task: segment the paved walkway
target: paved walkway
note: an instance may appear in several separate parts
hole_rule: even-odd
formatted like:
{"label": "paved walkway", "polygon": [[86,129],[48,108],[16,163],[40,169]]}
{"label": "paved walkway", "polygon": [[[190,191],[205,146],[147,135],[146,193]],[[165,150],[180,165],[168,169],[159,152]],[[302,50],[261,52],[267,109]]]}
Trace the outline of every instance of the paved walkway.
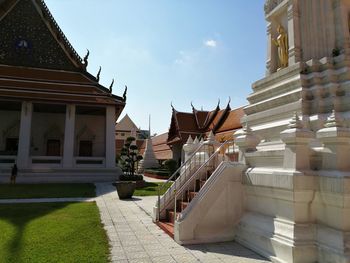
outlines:
{"label": "paved walkway", "polygon": [[183,263],[190,262],[215,263],[222,262],[243,263],[268,262],[253,252],[245,248],[234,242],[219,243],[203,245],[181,246],[179,245],[152,222],[150,215],[156,197],[136,198],[126,201],[120,201],[114,188],[111,184],[103,183],[96,183],[97,195],[96,201],[100,210],[101,218],[110,239],[111,251],[111,258],[113,263],[146,263],[150,262],[157,263]]}

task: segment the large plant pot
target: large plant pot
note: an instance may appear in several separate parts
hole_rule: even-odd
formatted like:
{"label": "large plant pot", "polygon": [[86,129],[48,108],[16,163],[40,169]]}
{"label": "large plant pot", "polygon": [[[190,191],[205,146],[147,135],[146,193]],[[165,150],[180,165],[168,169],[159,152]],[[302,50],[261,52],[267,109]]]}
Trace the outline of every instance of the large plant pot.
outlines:
{"label": "large plant pot", "polygon": [[121,182],[116,182],[115,184],[119,198],[122,199],[128,199],[132,198],[134,192],[136,187],[136,182],[130,181],[119,181]]}

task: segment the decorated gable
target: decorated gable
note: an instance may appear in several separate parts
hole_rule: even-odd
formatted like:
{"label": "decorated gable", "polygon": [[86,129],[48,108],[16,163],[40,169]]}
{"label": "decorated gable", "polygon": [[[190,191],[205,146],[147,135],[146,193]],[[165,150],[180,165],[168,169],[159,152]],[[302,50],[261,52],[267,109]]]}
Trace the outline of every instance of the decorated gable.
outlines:
{"label": "decorated gable", "polygon": [[[79,61],[78,56],[65,38],[50,14],[44,3],[36,0],[20,0],[18,1],[4,1],[0,9],[4,13],[0,13],[0,64],[50,69],[75,70],[79,70]],[[71,49],[71,51],[65,47],[68,45]],[[76,58],[77,63],[73,62]]]}

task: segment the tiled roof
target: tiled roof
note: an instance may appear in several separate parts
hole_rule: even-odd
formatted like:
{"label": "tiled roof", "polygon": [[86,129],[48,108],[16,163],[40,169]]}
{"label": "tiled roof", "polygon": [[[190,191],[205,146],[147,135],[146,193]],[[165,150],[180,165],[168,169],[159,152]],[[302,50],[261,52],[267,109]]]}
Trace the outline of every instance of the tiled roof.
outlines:
{"label": "tiled roof", "polygon": [[242,126],[240,120],[244,115],[243,107],[242,107],[230,111],[227,117],[221,126],[217,129],[216,133],[219,133],[231,130],[235,130],[241,128]]}
{"label": "tiled roof", "polygon": [[7,99],[23,99],[23,98],[35,100],[50,101],[74,102],[100,104],[110,104],[119,105],[123,108],[125,103],[120,97],[110,94],[107,89],[78,72],[67,72],[58,70],[54,70],[30,68],[24,68],[13,66],[0,65],[0,97]]}

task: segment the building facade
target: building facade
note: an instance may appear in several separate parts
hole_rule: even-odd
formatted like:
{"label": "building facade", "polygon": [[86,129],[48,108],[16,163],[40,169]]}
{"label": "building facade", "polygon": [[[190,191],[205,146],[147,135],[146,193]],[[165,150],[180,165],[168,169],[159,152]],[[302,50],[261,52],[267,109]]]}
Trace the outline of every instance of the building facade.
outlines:
{"label": "building facade", "polygon": [[140,149],[144,143],[147,138],[149,138],[149,131],[145,130],[142,130],[136,126],[136,125],[131,119],[127,113],[116,125],[115,128],[115,135],[116,151],[116,155],[119,156],[127,138],[130,137],[134,137],[136,140],[136,144],[138,147],[138,149]]}
{"label": "building facade", "polygon": [[108,89],[99,84],[99,73],[96,78],[87,72],[88,55],[82,60],[73,48],[59,27],[45,4],[42,0],[5,0],[0,2],[0,163],[0,182],[8,182],[12,165],[16,163],[19,169],[17,182],[26,182],[95,181],[117,179],[120,171],[115,164],[115,123],[125,105],[126,97],[120,97],[112,94],[112,86]]}

